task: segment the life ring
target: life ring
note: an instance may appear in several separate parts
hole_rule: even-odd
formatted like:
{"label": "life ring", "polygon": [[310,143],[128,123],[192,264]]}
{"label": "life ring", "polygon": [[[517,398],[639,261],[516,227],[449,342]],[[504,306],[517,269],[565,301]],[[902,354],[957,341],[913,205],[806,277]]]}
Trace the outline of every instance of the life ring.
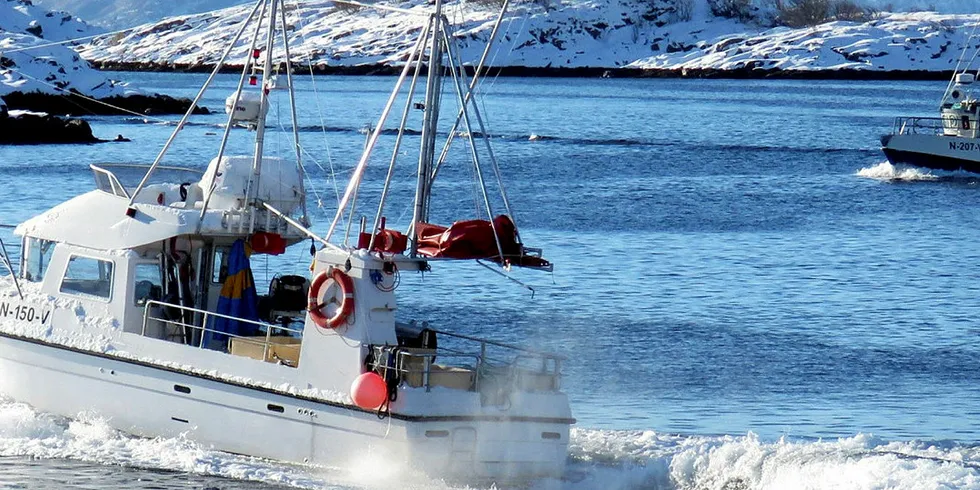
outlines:
{"label": "life ring", "polygon": [[[344,324],[353,312],[354,306],[353,281],[349,276],[339,269],[335,268],[322,272],[315,277],[309,289],[308,298],[308,312],[315,324],[322,328],[335,329]],[[328,317],[322,312],[327,303],[320,303],[320,292],[330,279],[338,284],[341,290],[342,298],[341,302],[333,316]]]}

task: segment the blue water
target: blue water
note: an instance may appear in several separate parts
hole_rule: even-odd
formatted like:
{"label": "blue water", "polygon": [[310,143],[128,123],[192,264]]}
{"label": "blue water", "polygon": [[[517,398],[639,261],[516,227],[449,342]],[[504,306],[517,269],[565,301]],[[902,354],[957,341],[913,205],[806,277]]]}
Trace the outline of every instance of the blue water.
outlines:
{"label": "blue water", "polygon": [[[426,320],[437,327],[566,354],[564,386],[578,421],[567,487],[600,488],[613,479],[622,488],[718,488],[737,479],[755,488],[980,488],[980,348],[977,344],[980,285],[980,176],[911,171],[912,178],[895,179],[877,146],[898,115],[933,115],[943,82],[661,80],[502,78],[484,84],[486,113],[509,196],[526,244],[540,247],[556,265],[554,274],[515,270],[514,277],[534,288],[534,293],[475,265],[440,265],[424,276],[402,274],[400,318]],[[89,162],[151,162],[172,128],[140,117],[91,117],[97,137],[127,136],[133,142],[80,146],[0,147],[0,175],[7,188],[0,200],[0,224],[14,224],[92,186]],[[310,199],[315,231],[325,232],[336,206],[335,174],[340,193],[365,141],[362,127],[376,122],[394,79],[386,77],[319,77],[301,82],[301,125],[312,187],[321,205]],[[7,481],[4,464],[57,489],[58,466],[123,465],[93,485],[121,486],[154,472],[136,467],[184,472],[194,487],[261,488],[278,483],[306,486],[303,476],[276,480],[227,470],[220,456],[208,470],[113,456],[92,460],[74,452],[41,452],[25,448],[0,454],[0,484]],[[433,192],[433,222],[477,217],[478,196],[461,139]],[[164,163],[203,168],[216,152],[223,115],[195,117]],[[403,225],[410,219],[416,136],[409,136],[387,216],[390,224]],[[146,89],[190,96],[205,77],[201,74],[116,74]],[[391,148],[390,136],[371,161],[357,214],[372,215]],[[301,273],[308,264],[308,243],[280,259],[254,263],[259,282],[282,269]],[[219,110],[234,81],[224,76],[203,105]],[[56,420],[43,433],[74,445],[68,421]],[[813,475],[814,487],[771,478],[772,465],[799,477]],[[292,150],[290,138],[273,137],[267,147],[287,157]],[[48,423],[48,415],[18,413],[18,425]],[[362,487],[363,482],[341,482],[328,475],[321,479],[326,487]],[[286,106],[273,106],[283,127],[290,127]],[[754,472],[742,475],[746,454],[756,454]],[[0,441],[6,436],[3,414],[17,404],[0,405]],[[881,473],[856,471],[854,461],[865,462]],[[236,130],[233,141],[247,146],[248,134]],[[449,95],[442,102],[447,113],[456,110]],[[835,487],[827,477],[851,474]],[[125,437],[105,434],[103,443]]]}

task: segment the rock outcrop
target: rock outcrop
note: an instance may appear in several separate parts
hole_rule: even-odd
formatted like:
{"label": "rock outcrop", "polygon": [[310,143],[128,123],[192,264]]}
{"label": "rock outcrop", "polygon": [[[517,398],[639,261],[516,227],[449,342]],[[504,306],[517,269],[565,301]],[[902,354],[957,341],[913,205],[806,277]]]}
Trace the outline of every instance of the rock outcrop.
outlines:
{"label": "rock outcrop", "polygon": [[67,118],[38,114],[30,114],[6,115],[0,112],[0,145],[21,145],[65,143],[96,143],[101,141],[94,137],[90,126],[86,121],[79,119]]}

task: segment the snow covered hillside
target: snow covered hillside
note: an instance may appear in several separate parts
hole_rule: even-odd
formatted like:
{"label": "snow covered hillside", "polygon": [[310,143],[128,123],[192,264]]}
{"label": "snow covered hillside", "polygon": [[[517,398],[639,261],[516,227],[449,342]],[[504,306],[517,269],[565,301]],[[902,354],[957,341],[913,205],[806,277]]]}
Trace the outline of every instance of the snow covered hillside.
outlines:
{"label": "snow covered hillside", "polygon": [[[492,66],[543,68],[628,68],[678,70],[745,70],[764,69],[804,71],[847,70],[882,71],[909,70],[937,72],[952,69],[980,16],[927,13],[882,14],[869,22],[831,22],[815,27],[798,29],[759,27],[765,23],[750,18],[745,23],[708,14],[705,0],[697,0],[690,16],[679,13],[675,0],[539,0],[515,5],[504,22],[492,60]],[[389,66],[401,63],[426,17],[398,12],[381,12],[371,9],[338,9],[332,2],[310,0],[288,4],[288,21],[292,28],[294,61],[309,61],[321,67]],[[170,18],[158,23],[142,26],[123,34],[100,38],[80,50],[84,58],[111,66],[139,67],[145,63],[190,66],[214,63],[235,32],[237,22],[245,17],[248,7],[241,6],[208,13]],[[457,26],[456,36],[465,62],[475,63],[490,32],[496,12],[495,4],[468,0],[454,0],[447,5],[447,18]],[[397,5],[421,14],[431,8],[425,0],[413,0]]]}
{"label": "snow covered hillside", "polygon": [[[700,40],[688,43],[673,41],[673,53],[656,54],[636,61],[629,66],[648,69],[652,68],[678,70],[770,70],[815,71],[820,70],[911,71],[944,72],[953,70],[965,46],[970,43],[973,52],[980,47],[980,38],[970,38],[970,34],[980,22],[980,15],[943,15],[932,13],[885,14],[879,19],[865,23],[833,22],[803,29],[776,28],[758,32],[749,31],[726,34],[709,34]],[[683,38],[687,30],[681,29],[672,39]],[[711,26],[706,26],[702,33],[712,33]]]}
{"label": "snow covered hillside", "polygon": [[104,31],[92,27],[80,19],[67,12],[45,10],[34,5],[30,1],[16,0],[0,0],[0,31],[28,34],[47,39],[57,41],[95,34]]}
{"label": "snow covered hillside", "polygon": [[[192,14],[219,9],[250,2],[246,0],[182,0],[169,2],[156,0],[33,0],[44,8],[55,10],[67,10],[91,23],[111,29],[121,29],[158,21],[166,17]],[[858,0],[864,5],[884,11],[890,7],[892,12],[901,12],[935,10],[940,13],[957,14],[980,13],[980,0]]]}
{"label": "snow covered hillside", "polygon": [[881,10],[889,10],[897,12],[936,11],[940,13],[955,14],[973,14],[980,13],[980,0],[862,0],[864,5]]}
{"label": "snow covered hillside", "polygon": [[203,12],[240,4],[250,0],[185,0],[171,1],[149,0],[33,0],[39,5],[45,8],[67,10],[91,23],[111,29],[120,29],[157,21],[165,17]]}
{"label": "snow covered hillside", "polygon": [[49,12],[22,0],[0,0],[0,97],[14,91],[56,93],[55,87],[76,90],[84,94],[96,97],[105,97],[124,94],[124,90],[93,69],[70,48],[59,45],[34,48],[52,42],[93,35],[103,32],[64,12]]}

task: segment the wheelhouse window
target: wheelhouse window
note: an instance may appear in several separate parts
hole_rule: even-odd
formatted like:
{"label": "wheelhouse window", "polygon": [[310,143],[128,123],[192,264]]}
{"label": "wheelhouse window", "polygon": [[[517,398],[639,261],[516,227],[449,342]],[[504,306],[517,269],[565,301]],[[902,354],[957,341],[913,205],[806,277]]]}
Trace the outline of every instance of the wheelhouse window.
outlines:
{"label": "wheelhouse window", "polygon": [[154,262],[136,263],[135,270],[134,304],[137,306],[143,306],[147,301],[154,300],[158,301],[162,299],[162,276],[159,262]]}
{"label": "wheelhouse window", "polygon": [[223,284],[227,276],[227,263],[228,249],[224,248],[218,248],[214,251],[212,274],[212,284]]}
{"label": "wheelhouse window", "polygon": [[33,282],[38,282],[42,281],[47,270],[54,248],[55,242],[31,237],[25,239],[24,254],[22,265],[23,277],[27,280]]}
{"label": "wheelhouse window", "polygon": [[109,261],[80,256],[71,256],[60,289],[62,293],[74,294],[109,299],[111,295],[113,263]]}

